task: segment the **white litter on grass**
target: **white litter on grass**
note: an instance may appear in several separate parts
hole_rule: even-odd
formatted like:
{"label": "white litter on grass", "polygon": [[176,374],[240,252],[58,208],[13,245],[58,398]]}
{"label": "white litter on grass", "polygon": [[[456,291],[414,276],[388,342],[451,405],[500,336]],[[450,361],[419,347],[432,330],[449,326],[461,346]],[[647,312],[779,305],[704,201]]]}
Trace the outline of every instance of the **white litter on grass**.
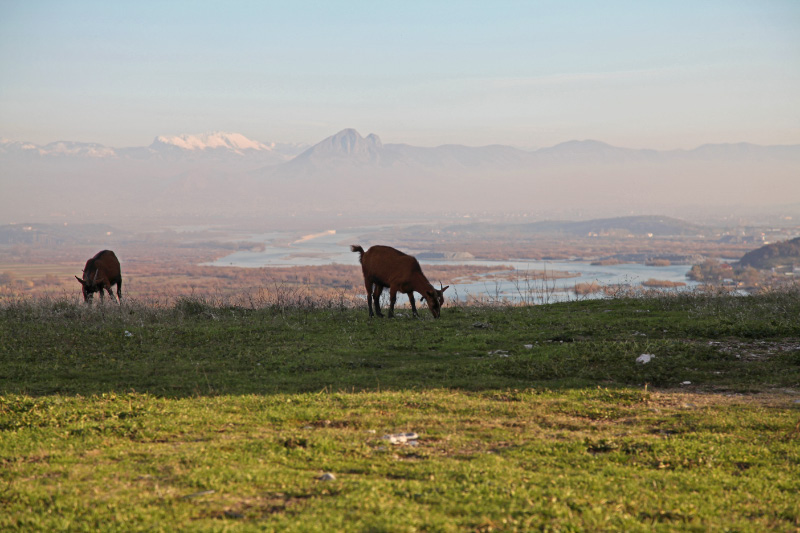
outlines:
{"label": "white litter on grass", "polygon": [[324,481],[331,481],[336,480],[336,476],[334,474],[326,472],[316,478],[317,480]]}
{"label": "white litter on grass", "polygon": [[691,381],[684,381],[680,383],[682,384],[680,385],[691,385]]}
{"label": "white litter on grass", "polygon": [[646,364],[650,362],[655,356],[654,354],[643,353],[636,359],[636,363],[642,364]]}
{"label": "white litter on grass", "polygon": [[506,350],[493,350],[495,351],[490,351],[489,350],[488,355],[492,356],[493,355],[500,357],[509,357],[509,352]]}
{"label": "white litter on grass", "polygon": [[388,440],[390,444],[398,445],[399,444],[404,444],[417,445],[417,441],[418,437],[417,433],[410,432],[408,433],[403,433],[384,435],[381,439]]}
{"label": "white litter on grass", "polygon": [[133,337],[133,334],[129,331],[126,330],[124,333],[125,337]]}
{"label": "white litter on grass", "polygon": [[533,344],[526,344],[525,343],[524,348],[528,349],[532,349],[533,348]]}

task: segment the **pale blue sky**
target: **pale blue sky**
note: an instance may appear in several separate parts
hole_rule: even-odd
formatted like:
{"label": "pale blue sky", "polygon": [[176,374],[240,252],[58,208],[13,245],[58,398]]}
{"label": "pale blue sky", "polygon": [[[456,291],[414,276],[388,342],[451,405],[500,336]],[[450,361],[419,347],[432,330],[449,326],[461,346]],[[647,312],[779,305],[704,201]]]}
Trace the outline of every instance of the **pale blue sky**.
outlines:
{"label": "pale blue sky", "polygon": [[43,143],[59,140],[97,142],[111,146],[147,146],[155,136],[220,130],[241,133],[260,142],[316,142],[346,127],[380,135],[383,141],[428,146],[443,144],[545,146],[572,139],[597,139],[625,147],[689,148],[705,143],[748,141],[761,144],[800,143],[800,0],[623,1],[337,2],[148,1],[116,2],[0,0],[0,137]]}

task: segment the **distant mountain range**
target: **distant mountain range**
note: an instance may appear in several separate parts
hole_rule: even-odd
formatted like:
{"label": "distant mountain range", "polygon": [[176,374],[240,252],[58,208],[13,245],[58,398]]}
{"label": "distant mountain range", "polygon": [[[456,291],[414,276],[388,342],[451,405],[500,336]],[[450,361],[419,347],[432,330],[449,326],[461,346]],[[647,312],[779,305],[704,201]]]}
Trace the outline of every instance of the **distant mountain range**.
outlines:
{"label": "distant mountain range", "polygon": [[346,129],[312,146],[257,142],[239,134],[218,132],[200,135],[159,136],[147,147],[110,148],[96,143],[56,142],[42,146],[18,141],[0,141],[0,211],[5,221],[41,220],[47,217],[87,217],[101,219],[129,216],[189,215],[208,216],[257,216],[264,213],[353,212],[377,215],[388,212],[517,211],[545,212],[558,207],[605,208],[644,213],[682,206],[764,206],[796,202],[800,197],[800,145],[764,146],[745,144],[704,145],[693,150],[656,151],[619,148],[597,141],[572,141],[533,151],[498,145],[479,147],[448,145],[428,148],[399,144],[384,144],[375,133],[364,137],[352,129]]}
{"label": "distant mountain range", "polygon": [[550,220],[521,224],[475,223],[471,224],[462,224],[445,227],[444,231],[453,231],[462,234],[472,233],[484,236],[495,234],[502,235],[536,235],[559,236],[627,236],[631,235],[639,237],[656,236],[660,237],[681,236],[696,236],[711,233],[711,228],[695,224],[671,217],[650,215],[641,215],[579,221],[566,221]]}
{"label": "distant mountain range", "polygon": [[[639,237],[654,236],[658,237],[691,236],[714,233],[714,229],[674,218],[662,216],[628,216],[582,221],[546,221],[524,224],[480,223],[457,224],[443,227],[444,232],[456,232],[462,236],[472,234],[480,238],[512,238],[512,236],[537,236],[556,237],[561,236],[584,237],[593,235],[627,237],[632,235]],[[114,239],[131,235],[120,228],[106,224],[95,224],[32,223],[28,224],[0,224],[0,244],[28,244],[33,243],[74,244],[88,242],[101,242],[112,235]],[[449,259],[468,258],[463,254],[442,252],[437,256],[431,253],[419,257]],[[800,243],[800,237],[793,242]]]}

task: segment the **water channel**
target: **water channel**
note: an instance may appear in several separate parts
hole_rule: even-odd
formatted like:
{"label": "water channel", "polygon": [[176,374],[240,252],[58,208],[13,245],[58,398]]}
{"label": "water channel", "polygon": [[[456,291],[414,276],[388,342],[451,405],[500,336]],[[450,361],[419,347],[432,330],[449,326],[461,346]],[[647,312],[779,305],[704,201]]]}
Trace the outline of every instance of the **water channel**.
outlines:
{"label": "water channel", "polygon": [[[572,300],[578,298],[573,290],[576,284],[595,283],[606,287],[617,286],[636,288],[649,279],[686,283],[686,286],[672,290],[690,290],[698,284],[685,278],[691,265],[647,266],[631,263],[608,265],[595,265],[581,261],[542,261],[518,259],[509,261],[466,260],[450,261],[425,259],[422,264],[440,264],[498,266],[497,275],[455,284],[446,294],[447,298],[461,300],[478,299],[487,301],[506,300],[517,302],[539,303]],[[335,264],[358,264],[357,255],[349,250],[349,244],[362,244],[364,230],[345,230],[341,232],[330,230],[293,238],[288,233],[276,232],[248,236],[246,241],[264,243],[263,251],[238,251],[208,264],[212,266],[227,267],[313,266]],[[538,277],[542,271],[575,274],[570,277],[547,277],[545,281]],[[602,297],[601,292],[586,297]],[[431,279],[432,283],[438,287],[438,280]],[[514,270],[509,272],[506,266],[511,266]],[[415,250],[406,250],[414,255]]]}

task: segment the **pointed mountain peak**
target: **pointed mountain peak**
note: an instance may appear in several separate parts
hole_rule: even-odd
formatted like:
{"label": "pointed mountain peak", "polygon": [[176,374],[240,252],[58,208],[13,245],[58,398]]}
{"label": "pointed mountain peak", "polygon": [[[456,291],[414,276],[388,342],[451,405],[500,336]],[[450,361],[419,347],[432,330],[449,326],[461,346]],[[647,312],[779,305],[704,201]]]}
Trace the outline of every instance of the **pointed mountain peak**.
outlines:
{"label": "pointed mountain peak", "polygon": [[376,147],[381,147],[382,143],[379,137],[373,133],[369,134],[366,138],[361,136],[359,132],[352,128],[347,128],[330,137],[333,143],[345,146],[356,147],[364,144]]}
{"label": "pointed mountain peak", "polygon": [[329,157],[332,156],[372,156],[378,154],[384,146],[379,137],[374,134],[370,134],[365,138],[360,135],[355,129],[349,128],[341,131],[325,139],[311,148],[306,153],[308,157],[315,156]]}
{"label": "pointed mountain peak", "polygon": [[351,138],[364,139],[357,130],[353,128],[346,128],[331,136],[337,138]]}

